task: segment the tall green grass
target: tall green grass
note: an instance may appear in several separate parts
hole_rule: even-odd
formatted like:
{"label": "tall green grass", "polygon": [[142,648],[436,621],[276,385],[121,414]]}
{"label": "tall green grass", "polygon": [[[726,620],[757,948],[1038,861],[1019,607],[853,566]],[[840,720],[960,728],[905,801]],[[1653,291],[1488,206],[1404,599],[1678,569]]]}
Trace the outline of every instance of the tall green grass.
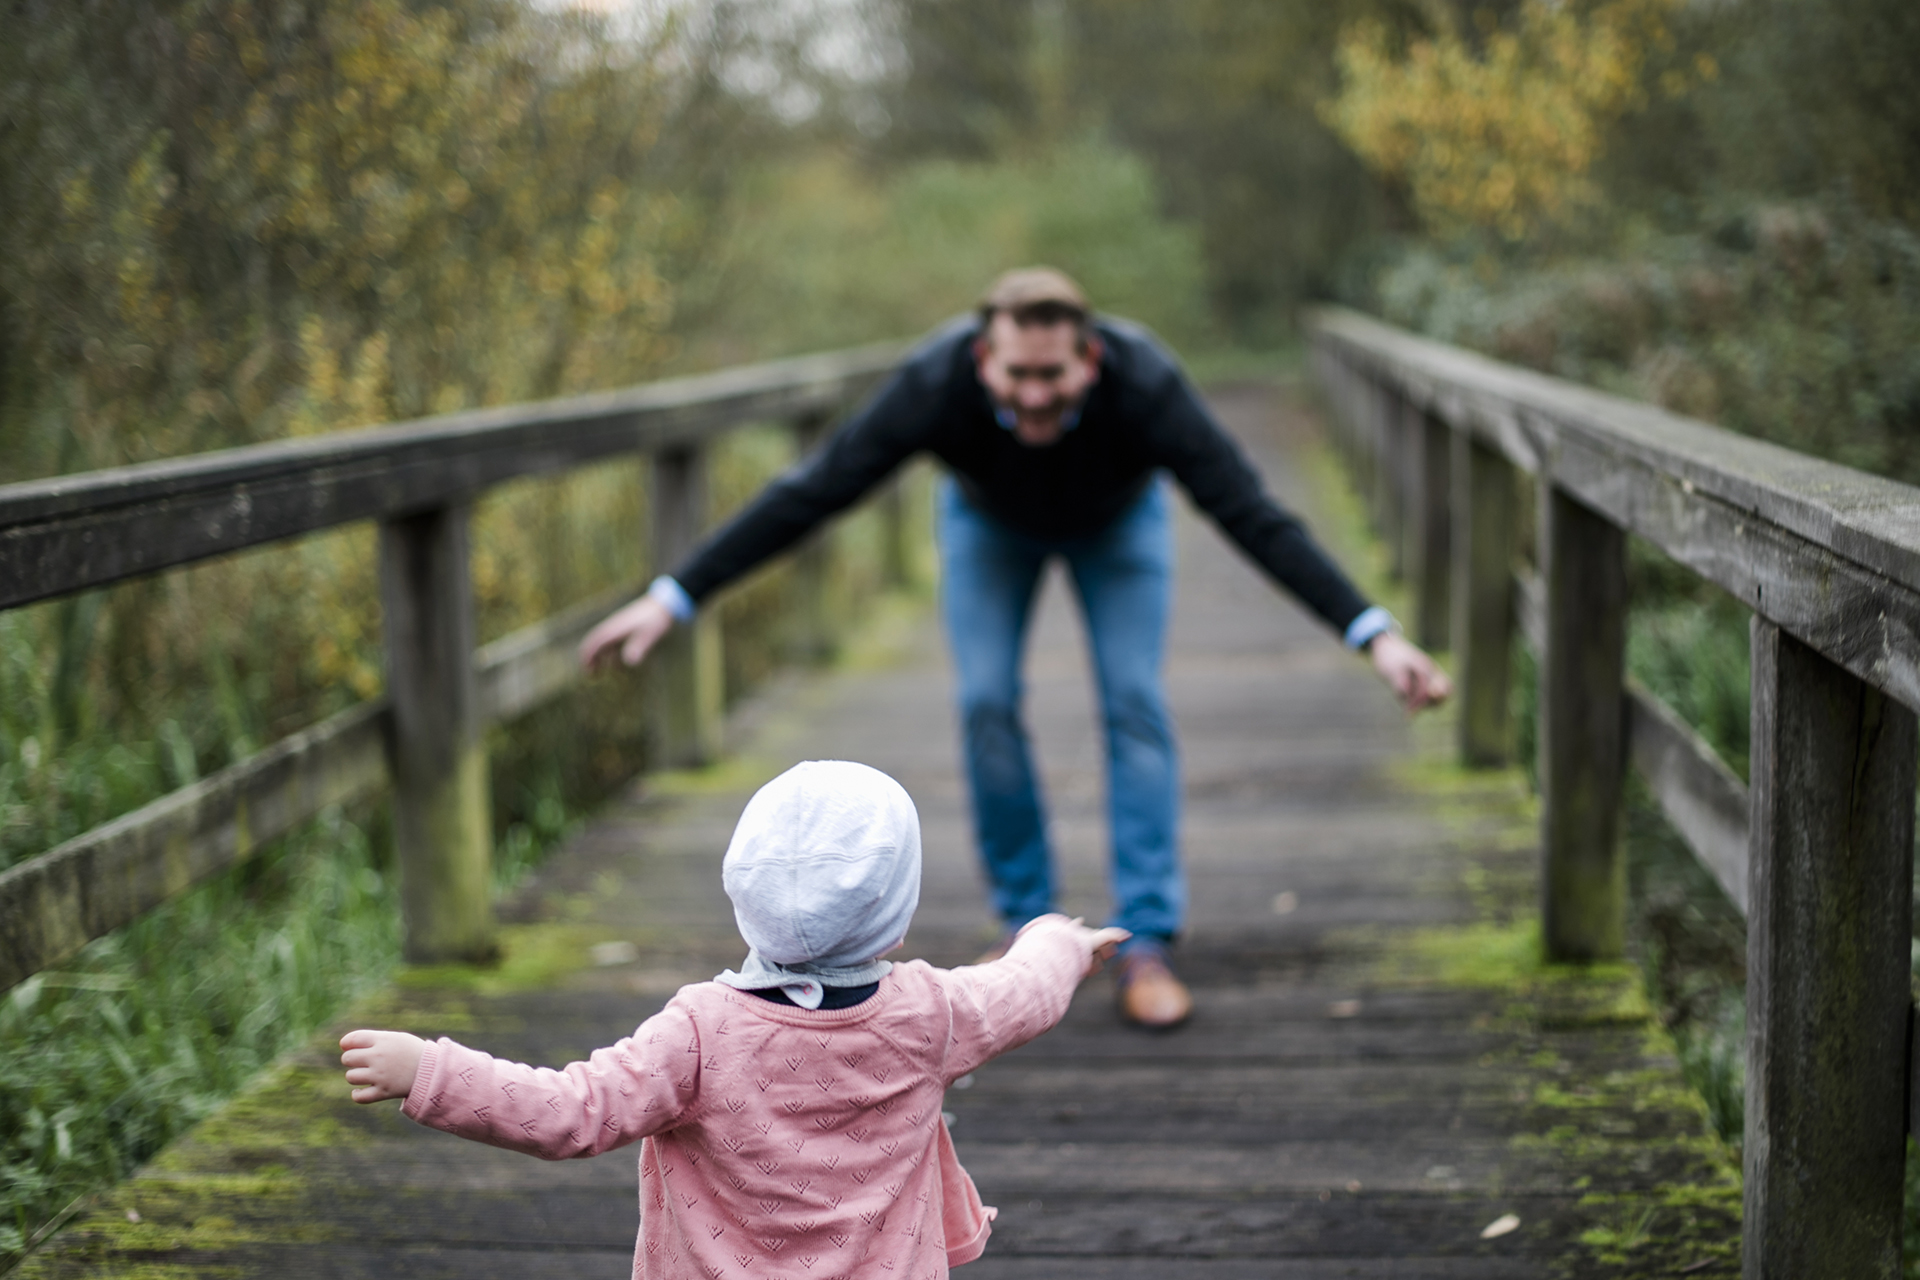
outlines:
{"label": "tall green grass", "polygon": [[378,855],[380,825],[374,818],[334,811],[263,852],[251,862],[87,948],[75,963],[30,978],[0,998],[0,1265],[76,1197],[125,1174],[243,1085],[251,1075],[321,1024],[397,962],[399,938],[393,884]]}

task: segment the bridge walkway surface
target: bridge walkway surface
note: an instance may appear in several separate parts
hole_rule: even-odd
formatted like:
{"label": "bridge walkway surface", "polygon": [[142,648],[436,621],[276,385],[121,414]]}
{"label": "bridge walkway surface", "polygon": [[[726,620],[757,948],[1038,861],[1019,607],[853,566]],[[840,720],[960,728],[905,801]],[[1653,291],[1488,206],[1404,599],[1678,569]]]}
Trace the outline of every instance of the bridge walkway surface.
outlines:
{"label": "bridge walkway surface", "polygon": [[[1000,1216],[986,1256],[960,1273],[974,1280],[1074,1277],[1430,1277],[1436,1280],[1738,1273],[1738,1185],[1630,969],[1552,970],[1537,964],[1536,813],[1516,773],[1465,774],[1449,765],[1444,719],[1409,725],[1361,662],[1268,586],[1209,528],[1178,503],[1179,580],[1168,675],[1182,740],[1192,927],[1178,957],[1198,996],[1195,1019],[1174,1034],[1148,1035],[1118,1024],[1108,978],[1089,980],[1062,1026],[950,1090],[947,1105],[959,1154]],[[832,670],[785,677],[734,714],[728,764],[644,781],[577,833],[505,906],[507,959],[497,971],[413,970],[334,1027],[388,1024],[555,1066],[623,1036],[679,988],[741,959],[718,868],[735,817],[757,783],[801,758],[861,759],[899,777],[920,806],[926,849],[925,895],[906,952],[948,965],[967,962],[993,934],[967,832],[945,649],[927,607],[894,605]],[[81,1216],[22,1267],[23,1276],[612,1277],[629,1275],[637,1216],[634,1151],[552,1165],[413,1127],[393,1107],[355,1108],[323,1036]],[[1069,912],[1099,918],[1106,908],[1102,758],[1078,618],[1063,579],[1050,578],[1029,655],[1031,725],[1046,777]],[[1358,558],[1357,528],[1294,391],[1250,385],[1215,392],[1213,402],[1284,498],[1309,511],[1334,547]]]}

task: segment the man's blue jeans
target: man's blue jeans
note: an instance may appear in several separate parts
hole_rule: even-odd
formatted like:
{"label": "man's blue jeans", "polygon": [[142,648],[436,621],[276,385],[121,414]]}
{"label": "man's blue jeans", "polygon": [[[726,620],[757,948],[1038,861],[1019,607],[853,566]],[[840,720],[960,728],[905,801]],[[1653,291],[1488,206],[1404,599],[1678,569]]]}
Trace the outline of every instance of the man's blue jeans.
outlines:
{"label": "man's blue jeans", "polygon": [[1113,924],[1145,937],[1171,938],[1184,922],[1185,886],[1177,854],[1178,772],[1175,741],[1161,677],[1173,573],[1169,504],[1163,480],[1156,478],[1139,499],[1107,528],[1090,536],[1053,542],[1016,532],[972,504],[951,479],[942,480],[938,510],[943,616],[959,674],[958,698],[976,836],[990,882],[993,905],[1012,927],[1056,907],[1055,877],[1040,789],[1021,712],[1021,662],[1031,610],[1045,565],[1053,555],[1064,559],[1077,590],[1092,650],[1105,731],[1112,844]]}

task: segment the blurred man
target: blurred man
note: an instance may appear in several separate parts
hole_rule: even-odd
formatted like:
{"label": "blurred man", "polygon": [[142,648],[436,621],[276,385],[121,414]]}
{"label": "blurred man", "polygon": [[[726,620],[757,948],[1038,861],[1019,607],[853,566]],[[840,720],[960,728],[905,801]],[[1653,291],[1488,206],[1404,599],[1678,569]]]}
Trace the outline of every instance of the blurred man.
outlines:
{"label": "blurred man", "polygon": [[1055,909],[1055,877],[1040,793],[1021,713],[1020,659],[1036,589],[1049,559],[1064,560],[1081,601],[1091,641],[1106,738],[1115,926],[1131,931],[1117,970],[1122,1016],[1146,1028],[1172,1028],[1191,1014],[1191,995],[1171,970],[1167,948],[1183,926],[1186,892],[1178,854],[1179,785],[1175,741],[1161,674],[1173,568],[1166,472],[1269,575],[1360,651],[1410,711],[1444,701],[1451,685],[1429,657],[1401,637],[1390,616],[1364,599],[1291,513],[1278,506],[1163,348],[1139,326],[1093,314],[1078,286],[1057,270],[1035,268],[1006,273],[988,289],[976,314],[937,331],[820,450],[774,482],[641,598],[602,621],[582,644],[582,661],[594,666],[616,652],[630,666],[710,596],[858,500],[918,452],[931,453],[947,466],[938,497],[942,613],[957,667],[965,759],[976,837],[1006,941],[1028,920]]}

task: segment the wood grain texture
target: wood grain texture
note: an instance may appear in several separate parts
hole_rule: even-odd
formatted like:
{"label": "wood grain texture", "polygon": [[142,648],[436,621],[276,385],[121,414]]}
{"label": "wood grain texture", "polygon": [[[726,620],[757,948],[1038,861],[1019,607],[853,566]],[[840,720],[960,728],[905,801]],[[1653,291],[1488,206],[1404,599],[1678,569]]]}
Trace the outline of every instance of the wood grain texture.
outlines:
{"label": "wood grain texture", "polygon": [[1626,544],[1621,530],[1549,481],[1541,481],[1539,506],[1545,641],[1539,664],[1539,768],[1543,854],[1542,924],[1547,954],[1557,961],[1615,959],[1623,954],[1626,907],[1626,868],[1618,846],[1619,816],[1625,760],[1623,694],[1626,617]]}
{"label": "wood grain texture", "polygon": [[392,711],[391,751],[394,797],[394,843],[400,874],[405,954],[413,963],[484,962],[497,955],[491,911],[491,806],[480,702],[473,667],[475,624],[469,558],[469,507],[456,505],[381,522],[379,563],[387,694]]}
{"label": "wood grain texture", "polygon": [[[1624,684],[1629,758],[1680,835],[1744,913],[1747,899],[1748,791],[1728,764],[1675,712],[1630,678]],[[1514,583],[1521,632],[1537,653],[1543,645],[1545,630],[1543,590],[1536,575],[1516,573]]]}
{"label": "wood grain texture", "polygon": [[1749,789],[1703,738],[1673,710],[1631,679],[1626,686],[1627,737],[1631,762],[1648,785],[1664,814],[1743,915],[1747,912],[1749,884]]}
{"label": "wood grain texture", "polygon": [[1406,560],[1413,601],[1415,640],[1423,647],[1436,652],[1449,648],[1452,579],[1451,432],[1444,420],[1410,403],[1405,411],[1404,429],[1409,448],[1409,501]]}
{"label": "wood grain texture", "polygon": [[382,519],[469,499],[491,485],[519,477],[553,473],[610,456],[693,442],[744,422],[787,418],[838,407],[868,390],[899,360],[901,346],[887,345],[776,362],[568,399],[477,411],[0,487],[0,608],[8,608],[359,520]]}
{"label": "wood grain texture", "polygon": [[[676,625],[660,642],[645,669],[651,754],[664,767],[702,767],[719,756],[724,681],[722,639],[719,616],[710,609],[698,612],[690,622]],[[709,450],[695,444],[656,451],[651,458],[650,479],[654,572],[667,574],[692,550],[707,530],[710,503]]]}
{"label": "wood grain texture", "polygon": [[1920,708],[1920,490],[1742,436],[1650,406],[1539,375],[1409,334],[1348,311],[1318,311],[1309,320],[1317,340],[1338,348],[1344,363],[1496,446],[1521,468],[1549,476],[1563,490],[1727,590],[1851,672],[1914,708]]}
{"label": "wood grain texture", "polygon": [[482,720],[488,724],[511,720],[547,702],[580,682],[585,676],[578,657],[578,645],[591,628],[617,608],[637,597],[646,584],[636,582],[613,587],[480,648],[474,656],[475,694]]}
{"label": "wood grain texture", "polygon": [[[804,664],[830,661],[837,651],[840,620],[836,617],[831,593],[834,561],[839,535],[837,522],[830,522],[812,531],[793,552],[788,607],[791,615],[790,634],[791,656]],[[822,447],[829,434],[830,420],[823,415],[808,415],[793,423],[796,456],[804,459]]]}
{"label": "wood grain texture", "polygon": [[[0,991],[68,958],[89,942],[131,922],[180,893],[247,858],[258,848],[336,805],[359,799],[389,785],[387,746],[392,724],[388,704],[383,698],[355,706],[233,765],[0,873]],[[582,678],[575,648],[587,629],[639,588],[613,589],[491,643],[476,652],[474,678],[481,717],[489,724],[512,719],[564,692]]]}
{"label": "wood grain texture", "polygon": [[1511,366],[1402,331],[1353,312],[1330,309],[1313,312],[1309,322],[1315,333],[1346,348],[1351,361],[1388,380],[1419,403],[1437,405],[1449,421],[1464,423],[1502,446],[1525,469],[1538,470],[1540,457],[1563,440],[1635,460],[1697,493],[1772,524],[1913,589],[1920,590],[1920,491],[1901,483],[1821,460],[1635,401]]}
{"label": "wood grain texture", "polygon": [[1900,1271],[1909,1029],[1916,716],[1775,627],[1757,618],[1753,623],[1752,848],[1748,942],[1744,1255],[1746,1280],[1893,1280]]}
{"label": "wood grain texture", "polygon": [[329,805],[348,802],[382,785],[387,778],[386,743],[390,716],[385,701],[362,704],[281,741],[257,755],[66,842],[41,855],[0,872],[0,991],[74,955],[87,943],[129,923],[210,876],[250,857],[260,846],[307,821]]}
{"label": "wood grain texture", "polygon": [[1496,767],[1509,762],[1512,734],[1509,700],[1512,649],[1517,625],[1513,581],[1518,512],[1515,469],[1500,455],[1467,432],[1449,432],[1452,528],[1451,601],[1453,612],[1451,635],[1458,689],[1458,748],[1460,760],[1472,767]]}

